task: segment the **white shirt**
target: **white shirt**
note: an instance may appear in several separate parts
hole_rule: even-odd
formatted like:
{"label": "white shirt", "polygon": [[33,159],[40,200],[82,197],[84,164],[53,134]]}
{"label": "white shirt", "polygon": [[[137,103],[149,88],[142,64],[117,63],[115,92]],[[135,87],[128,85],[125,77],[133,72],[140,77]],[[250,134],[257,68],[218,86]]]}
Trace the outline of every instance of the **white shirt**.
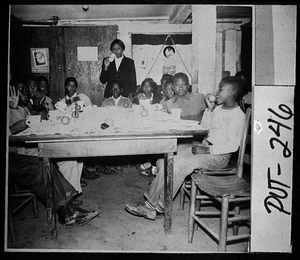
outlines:
{"label": "white shirt", "polygon": [[206,128],[209,129],[209,133],[207,139],[212,144],[210,147],[210,154],[221,154],[232,153],[238,150],[242,134],[243,127],[245,118],[245,114],[242,111],[239,106],[229,110],[223,109],[221,104],[215,108],[213,112],[210,112],[206,109],[202,118],[201,125]]}
{"label": "white shirt", "polygon": [[115,102],[115,105],[116,107],[118,103],[122,96],[120,95],[116,100],[112,95],[112,97]]}
{"label": "white shirt", "polygon": [[120,64],[122,61],[124,57],[124,55],[123,55],[119,58],[115,58],[116,70],[118,71]]}

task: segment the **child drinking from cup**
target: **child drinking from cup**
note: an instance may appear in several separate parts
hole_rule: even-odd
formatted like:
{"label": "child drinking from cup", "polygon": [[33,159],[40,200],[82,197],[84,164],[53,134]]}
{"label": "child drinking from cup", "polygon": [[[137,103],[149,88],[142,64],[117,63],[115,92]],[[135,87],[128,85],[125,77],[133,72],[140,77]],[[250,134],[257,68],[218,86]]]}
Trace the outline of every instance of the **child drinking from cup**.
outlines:
{"label": "child drinking from cup", "polygon": [[73,77],[69,77],[65,79],[65,86],[64,84],[65,92],[65,96],[64,98],[60,100],[60,102],[64,102],[69,105],[75,102],[80,100],[83,101],[83,106],[91,106],[92,104],[92,103],[89,97],[83,93],[76,93],[78,86],[77,80]]}
{"label": "child drinking from cup", "polygon": [[[192,173],[194,169],[220,169],[227,166],[232,153],[238,150],[243,128],[243,123],[245,119],[245,115],[237,103],[244,96],[244,85],[240,78],[234,77],[228,77],[221,80],[216,98],[216,102],[210,102],[208,96],[205,100],[207,107],[204,113],[201,124],[210,131],[202,144],[191,145],[187,148],[178,152],[174,157],[173,199],[175,197],[186,176]],[[158,159],[157,164],[158,173],[147,190],[144,194],[146,200],[144,204],[134,205],[128,204],[124,207],[130,214],[152,220],[155,220],[157,216],[164,213],[164,159]],[[180,75],[181,82],[184,76]]]}

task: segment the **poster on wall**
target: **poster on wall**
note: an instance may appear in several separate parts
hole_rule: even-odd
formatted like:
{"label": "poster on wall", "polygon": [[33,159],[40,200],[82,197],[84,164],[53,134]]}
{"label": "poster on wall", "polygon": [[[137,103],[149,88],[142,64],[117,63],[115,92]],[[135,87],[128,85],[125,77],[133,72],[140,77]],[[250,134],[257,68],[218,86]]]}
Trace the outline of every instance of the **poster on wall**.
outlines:
{"label": "poster on wall", "polygon": [[291,232],[292,210],[293,151],[294,117],[294,86],[255,86],[254,89],[253,125],[252,168],[251,195],[251,252],[291,252]]}
{"label": "poster on wall", "polygon": [[49,73],[49,49],[47,48],[32,48],[30,49],[31,55],[31,72],[34,73]]}

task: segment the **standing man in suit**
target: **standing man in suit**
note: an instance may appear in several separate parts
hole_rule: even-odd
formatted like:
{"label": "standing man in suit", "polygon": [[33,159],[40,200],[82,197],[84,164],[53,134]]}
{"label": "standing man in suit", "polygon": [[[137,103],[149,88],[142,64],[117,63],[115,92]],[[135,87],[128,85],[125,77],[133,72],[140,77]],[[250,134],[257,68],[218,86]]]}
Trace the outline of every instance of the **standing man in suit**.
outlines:
{"label": "standing man in suit", "polygon": [[134,62],[131,58],[125,57],[123,53],[125,49],[125,45],[121,40],[115,39],[111,44],[110,49],[113,53],[108,57],[104,58],[100,78],[101,83],[103,84],[107,83],[104,95],[104,98],[107,98],[111,96],[110,89],[112,81],[119,81],[123,87],[123,91],[122,95],[129,98],[132,102],[133,96],[136,90],[136,72]]}

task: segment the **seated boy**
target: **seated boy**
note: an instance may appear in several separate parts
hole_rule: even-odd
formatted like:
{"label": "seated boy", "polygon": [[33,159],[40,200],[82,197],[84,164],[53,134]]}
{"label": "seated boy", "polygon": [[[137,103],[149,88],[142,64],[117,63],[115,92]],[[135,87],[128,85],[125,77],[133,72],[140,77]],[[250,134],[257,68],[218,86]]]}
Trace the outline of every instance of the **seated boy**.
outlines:
{"label": "seated boy", "polygon": [[205,96],[201,93],[197,93],[189,92],[189,81],[187,75],[183,73],[176,73],[173,78],[173,88],[175,95],[173,98],[169,99],[166,103],[167,110],[170,114],[172,108],[181,108],[182,112],[181,119],[201,121],[203,113],[206,108],[205,100]]}
{"label": "seated boy", "polygon": [[123,88],[120,82],[118,81],[114,81],[111,83],[110,90],[110,91],[112,95],[111,97],[105,99],[102,103],[102,105],[103,107],[108,106],[117,106],[128,107],[132,107],[132,103],[129,98],[124,97],[122,96]]}
{"label": "seated boy", "polygon": [[[205,98],[204,94],[196,93],[189,93],[189,81],[187,75],[183,73],[176,73],[172,79],[172,83],[171,85],[174,91],[175,95],[163,103],[163,109],[170,113],[172,108],[179,108],[182,110],[181,119],[188,120],[195,120],[201,122],[202,117],[205,109],[206,109]],[[150,162],[146,162],[137,166],[137,169],[144,175],[155,174],[157,170]],[[190,142],[190,140],[180,140],[179,147],[178,149],[184,149],[186,142]],[[169,94],[172,96],[172,93]]]}
{"label": "seated boy", "polygon": [[[186,176],[192,173],[194,169],[200,168],[203,169],[219,169],[227,166],[232,153],[238,150],[242,132],[245,115],[237,103],[244,96],[244,85],[240,78],[234,77],[228,77],[221,80],[217,94],[216,101],[217,105],[209,102],[208,97],[205,100],[208,107],[205,112],[201,123],[203,127],[209,129],[209,133],[202,143],[203,144],[192,145],[188,148],[177,152],[174,158],[173,198],[175,197]],[[135,205],[127,204],[125,207],[126,211],[136,216],[143,217],[147,219],[155,220],[156,216],[164,212],[164,160],[160,158],[157,162],[158,173],[149,187],[148,191],[144,193],[146,200],[144,204],[140,205]]]}
{"label": "seated boy", "polygon": [[[43,162],[37,157],[37,149],[33,148],[11,147],[9,149],[9,177],[14,180],[25,186],[28,186],[31,191],[36,194],[43,204],[46,205],[46,200],[45,185],[43,171]],[[53,165],[53,187],[54,211],[59,215],[59,220],[62,224],[71,225],[78,223],[82,225],[87,223],[92,219],[99,215],[99,211],[87,211],[75,206],[73,202],[78,193],[70,183],[66,180],[58,169],[56,165]],[[13,83],[15,87],[10,87],[11,98],[12,102],[9,109],[9,135],[18,133],[24,130],[28,127],[25,122],[28,115],[30,115],[30,111],[26,107],[29,101],[29,91],[25,82],[17,81]]]}

